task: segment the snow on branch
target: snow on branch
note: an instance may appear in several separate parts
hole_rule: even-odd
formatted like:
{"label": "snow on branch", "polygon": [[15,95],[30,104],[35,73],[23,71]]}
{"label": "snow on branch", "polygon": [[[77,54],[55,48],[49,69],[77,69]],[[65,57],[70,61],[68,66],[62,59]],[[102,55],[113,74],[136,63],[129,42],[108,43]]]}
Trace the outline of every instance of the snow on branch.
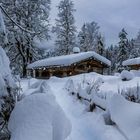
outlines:
{"label": "snow on branch", "polygon": [[31,34],[41,34],[43,32],[37,32],[37,33],[26,29],[17,23],[9,16],[7,12],[4,8],[0,2],[0,7],[4,14],[8,17],[11,22],[12,22],[19,28],[23,31]]}

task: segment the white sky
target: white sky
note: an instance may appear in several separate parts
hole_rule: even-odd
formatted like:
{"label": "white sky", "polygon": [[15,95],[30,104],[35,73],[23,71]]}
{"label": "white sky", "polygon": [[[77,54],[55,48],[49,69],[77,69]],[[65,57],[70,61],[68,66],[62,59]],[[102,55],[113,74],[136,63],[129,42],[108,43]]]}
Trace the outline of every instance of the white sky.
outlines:
{"label": "white sky", "polygon": [[[75,14],[76,25],[78,30],[80,29],[84,22],[89,22],[93,21],[97,22],[100,26],[101,27],[100,30],[103,34],[105,36],[106,44],[109,45],[113,43],[114,44],[116,44],[118,41],[118,34],[122,28],[125,28],[129,36],[128,37],[128,38],[135,37],[137,34],[140,28],[140,0],[73,0],[73,3],[74,1],[76,11]],[[53,24],[55,19],[57,14],[57,10],[56,6],[57,6],[60,0],[52,0],[51,12],[51,16],[50,17]]]}

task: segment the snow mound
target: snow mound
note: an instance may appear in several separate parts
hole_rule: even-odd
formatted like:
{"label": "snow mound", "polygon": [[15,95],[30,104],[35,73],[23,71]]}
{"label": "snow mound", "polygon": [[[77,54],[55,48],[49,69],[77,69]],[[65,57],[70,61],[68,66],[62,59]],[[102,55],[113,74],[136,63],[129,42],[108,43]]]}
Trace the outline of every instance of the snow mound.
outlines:
{"label": "snow mound", "polygon": [[132,70],[129,72],[132,72],[136,77],[140,77],[140,70]]}
{"label": "snow mound", "polygon": [[42,93],[51,94],[52,92],[51,88],[50,87],[47,83],[47,82],[43,80],[39,81],[35,81],[37,80],[33,81],[35,79],[32,80],[33,82],[34,83],[30,85],[29,88],[30,89],[28,89],[23,93],[22,98],[23,98],[30,95],[35,94],[37,94],[40,93],[38,94]]}
{"label": "snow mound", "polygon": [[120,75],[120,73],[114,73],[114,77],[115,76],[119,77]]}
{"label": "snow mound", "polygon": [[109,111],[111,116],[111,120],[115,122],[118,127],[124,134],[128,139],[133,140],[138,140],[140,137],[140,105],[136,103],[133,103],[128,101],[120,95],[118,94],[114,94],[114,95],[111,99],[109,103]]}
{"label": "snow mound", "polygon": [[133,73],[126,70],[124,70],[120,73],[122,74],[120,75],[122,80],[126,81],[131,80],[134,78],[134,74]]}
{"label": "snow mound", "polygon": [[71,125],[69,121],[65,115],[63,111],[54,99],[53,95],[49,94],[33,94],[31,95],[24,98],[24,99],[17,103],[10,117],[9,123],[8,127],[11,133],[11,140],[46,140],[46,138],[49,140],[63,140],[70,134],[71,130]]}

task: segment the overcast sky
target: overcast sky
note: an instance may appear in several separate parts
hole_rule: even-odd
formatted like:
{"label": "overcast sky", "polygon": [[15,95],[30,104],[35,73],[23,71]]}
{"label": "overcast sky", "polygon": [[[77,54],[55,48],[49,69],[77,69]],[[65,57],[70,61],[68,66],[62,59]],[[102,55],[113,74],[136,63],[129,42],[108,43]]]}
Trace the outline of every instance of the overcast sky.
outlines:
{"label": "overcast sky", "polygon": [[[100,30],[103,34],[105,37],[106,44],[109,45],[113,43],[114,44],[116,44],[118,41],[118,34],[120,30],[124,27],[129,35],[128,38],[135,37],[140,29],[140,0],[73,0],[75,7],[76,11],[74,15],[75,15],[76,25],[78,30],[80,29],[84,22],[90,22],[94,21],[98,23],[101,28],[100,29]],[[55,20],[57,13],[57,11],[56,4],[57,6],[60,0],[52,0],[52,4],[51,9],[52,7],[51,14],[51,18],[52,22],[54,22],[54,18]]]}

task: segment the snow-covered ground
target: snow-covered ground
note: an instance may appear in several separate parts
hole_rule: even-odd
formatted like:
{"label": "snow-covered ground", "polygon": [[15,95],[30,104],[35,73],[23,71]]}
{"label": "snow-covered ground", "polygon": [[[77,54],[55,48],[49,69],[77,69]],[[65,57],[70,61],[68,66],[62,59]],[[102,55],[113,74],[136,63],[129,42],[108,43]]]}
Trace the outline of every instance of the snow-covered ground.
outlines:
{"label": "snow-covered ground", "polygon": [[[121,120],[115,120],[120,124],[118,125],[123,127],[123,129],[122,130],[118,129],[118,126],[114,125],[106,125],[103,118],[103,114],[106,113],[98,108],[97,108],[92,112],[87,112],[86,107],[87,106],[78,100],[73,96],[68,94],[68,93],[64,88],[65,85],[68,80],[69,79],[73,79],[75,85],[84,78],[88,81],[92,79],[102,78],[104,82],[101,86],[100,90],[107,94],[111,98],[112,95],[117,93],[119,88],[120,89],[125,89],[131,87],[137,86],[137,85],[140,81],[140,77],[136,77],[129,81],[122,81],[120,77],[114,76],[103,76],[95,73],[92,73],[88,74],[83,74],[75,76],[64,78],[59,78],[53,77],[50,79],[45,81],[50,87],[52,91],[52,94],[56,97],[56,101],[65,113],[67,117],[71,122],[72,126],[72,129],[70,134],[67,139],[68,140],[94,140],[92,139],[99,140],[126,140],[128,139],[126,131],[123,131],[126,125],[125,124],[120,125]],[[21,85],[23,89],[23,93],[28,93],[26,92],[27,90],[29,95],[28,87],[34,83],[38,81],[42,81],[43,80],[29,79],[25,79],[21,81]],[[115,114],[112,110],[112,107],[110,110],[111,114],[113,112],[113,116]],[[111,116],[114,121],[117,117]],[[127,126],[130,127],[131,123]],[[112,103],[115,107],[115,102],[114,104]],[[124,104],[127,105],[127,103]],[[136,140],[138,139],[133,139]]]}

